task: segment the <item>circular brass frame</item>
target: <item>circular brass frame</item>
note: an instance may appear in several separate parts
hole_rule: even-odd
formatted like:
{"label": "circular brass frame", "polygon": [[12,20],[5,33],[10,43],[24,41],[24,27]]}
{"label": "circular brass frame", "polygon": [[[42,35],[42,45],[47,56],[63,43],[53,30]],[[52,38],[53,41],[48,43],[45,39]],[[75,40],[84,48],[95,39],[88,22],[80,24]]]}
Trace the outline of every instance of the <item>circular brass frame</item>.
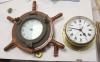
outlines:
{"label": "circular brass frame", "polygon": [[[63,39],[65,44],[67,45],[72,49],[78,51],[82,51],[88,49],[93,43],[94,40],[95,42],[95,34],[93,38],[94,39],[91,39],[88,43],[80,44],[75,42],[68,37],[66,33],[66,27],[68,23],[74,19],[80,18],[78,19],[82,18],[80,19],[87,19],[93,24],[95,29],[96,29],[95,25],[94,24],[89,18],[82,16],[74,16],[76,17],[72,17],[72,18],[68,20],[69,21],[65,23],[62,33]],[[95,30],[95,32],[96,32],[96,31]]]}
{"label": "circular brass frame", "polygon": [[[44,17],[45,14],[42,13],[41,12],[35,12],[34,15],[30,15],[31,14],[31,12],[28,13],[24,15],[21,16],[19,20],[20,22],[16,24],[15,23],[16,27],[15,26],[13,27],[13,31],[14,33],[13,33],[13,37],[15,35],[17,36],[13,38],[16,38],[16,40],[18,40],[19,43],[24,43],[24,45],[25,45],[31,48],[34,48],[37,47],[43,44],[42,43],[44,43],[44,41],[46,41],[50,34],[50,31],[51,29],[50,29],[50,24],[48,23],[47,22],[49,22],[49,19],[46,19],[48,16],[47,17],[45,16],[45,18]],[[27,39],[23,38],[23,36],[21,35],[21,28],[25,22],[27,22],[28,20],[30,20],[30,19],[36,19],[41,22],[43,26],[43,30],[40,36],[37,38],[32,40],[27,40]],[[36,13],[39,13],[37,15],[35,15]],[[47,21],[46,23],[45,21]],[[42,15],[41,14],[42,14]],[[41,15],[41,16],[40,15]],[[45,19],[45,20],[44,19]],[[48,32],[48,33],[47,33]],[[45,37],[46,37],[46,38]],[[45,39],[44,38],[45,38]],[[40,42],[41,41],[41,42]]]}

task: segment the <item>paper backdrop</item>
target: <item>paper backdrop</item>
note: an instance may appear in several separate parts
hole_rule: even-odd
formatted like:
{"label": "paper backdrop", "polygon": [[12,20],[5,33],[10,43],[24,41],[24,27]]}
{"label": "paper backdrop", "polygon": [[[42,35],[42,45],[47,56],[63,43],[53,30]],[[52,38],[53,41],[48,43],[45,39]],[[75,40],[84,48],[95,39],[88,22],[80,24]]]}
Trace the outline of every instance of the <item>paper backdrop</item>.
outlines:
{"label": "paper backdrop", "polygon": [[[71,17],[76,16],[84,16],[90,18],[92,21],[93,19],[92,13],[91,0],[80,0],[80,2],[63,1],[59,1],[47,0],[35,0],[37,1],[38,9],[38,10],[43,12],[47,14],[51,17],[55,15],[60,12],[64,13],[63,14],[63,17],[59,18],[61,19],[56,20],[54,24],[55,28],[55,39],[60,42],[62,43],[65,45],[65,49],[63,50],[59,50],[59,55],[58,57],[54,57],[53,54],[53,46],[52,46],[46,50],[43,54],[43,57],[41,58],[37,58],[33,56],[35,55],[26,53],[18,48],[15,48],[9,51],[10,52],[5,52],[4,49],[4,47],[8,45],[11,42],[12,38],[12,31],[13,23],[9,22],[6,18],[7,16],[18,17],[25,13],[29,11],[31,11],[32,7],[32,0],[14,0],[9,2],[8,2],[0,5],[0,58],[10,59],[14,59],[29,60],[37,60],[54,61],[75,61],[77,59],[81,59],[85,61],[96,61],[96,48],[95,43],[93,44],[91,48],[85,51],[79,52],[73,50],[67,47],[64,43],[63,40],[61,33],[64,25]],[[13,12],[10,14],[7,13],[7,9],[9,8],[13,8]]]}

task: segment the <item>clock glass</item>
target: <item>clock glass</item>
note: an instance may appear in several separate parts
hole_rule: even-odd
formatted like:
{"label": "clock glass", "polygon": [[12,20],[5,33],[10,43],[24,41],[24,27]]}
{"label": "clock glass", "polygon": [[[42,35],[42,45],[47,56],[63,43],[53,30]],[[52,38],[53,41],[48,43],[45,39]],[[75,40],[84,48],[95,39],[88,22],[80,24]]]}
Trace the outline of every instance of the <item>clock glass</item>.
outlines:
{"label": "clock glass", "polygon": [[39,20],[35,19],[31,19],[29,20],[24,23],[23,24],[21,28],[21,33],[22,37],[28,40],[33,40],[39,37],[41,34],[43,30],[43,26],[41,22]]}
{"label": "clock glass", "polygon": [[94,38],[95,34],[95,27],[91,20],[90,20],[86,18],[76,18],[74,19],[70,19],[72,20],[68,21],[66,28],[66,33],[69,39],[74,42],[80,44],[84,44],[89,42]]}

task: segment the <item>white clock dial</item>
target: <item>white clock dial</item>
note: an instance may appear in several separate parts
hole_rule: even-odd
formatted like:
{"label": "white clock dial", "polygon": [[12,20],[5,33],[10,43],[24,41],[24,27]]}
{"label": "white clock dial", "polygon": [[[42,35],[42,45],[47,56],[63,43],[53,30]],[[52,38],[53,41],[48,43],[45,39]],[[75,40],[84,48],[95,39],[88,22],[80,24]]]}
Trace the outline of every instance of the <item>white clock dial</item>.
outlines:
{"label": "white clock dial", "polygon": [[69,39],[75,42],[75,43],[82,44],[90,42],[94,37],[95,35],[95,27],[91,20],[90,20],[86,18],[87,19],[83,19],[79,18],[81,19],[75,18],[77,19],[70,20],[67,25],[66,28],[66,33],[68,37],[69,38],[71,38]]}
{"label": "white clock dial", "polygon": [[35,19],[33,19],[26,21],[22,26],[21,30],[21,34],[25,39],[29,40],[33,40],[40,36],[43,30],[43,26],[41,22],[40,21]]}

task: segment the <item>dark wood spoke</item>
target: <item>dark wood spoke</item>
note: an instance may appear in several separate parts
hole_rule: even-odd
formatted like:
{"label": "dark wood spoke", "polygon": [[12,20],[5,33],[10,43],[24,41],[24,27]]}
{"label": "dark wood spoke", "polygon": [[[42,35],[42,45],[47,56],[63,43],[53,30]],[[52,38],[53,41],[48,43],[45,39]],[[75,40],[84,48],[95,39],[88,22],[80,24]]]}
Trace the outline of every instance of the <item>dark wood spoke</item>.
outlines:
{"label": "dark wood spoke", "polygon": [[58,50],[59,50],[57,46],[55,44],[54,46],[54,56],[57,57],[58,55]]}
{"label": "dark wood spoke", "polygon": [[33,1],[32,11],[36,11],[37,7],[36,1]]}
{"label": "dark wood spoke", "polygon": [[15,19],[10,16],[7,16],[7,18],[10,22],[14,23]]}
{"label": "dark wood spoke", "polygon": [[52,39],[51,42],[54,46],[54,56],[57,57],[58,55],[59,48],[62,48],[63,50],[64,46],[64,45],[58,42],[54,39]]}
{"label": "dark wood spoke", "polygon": [[52,19],[52,21],[54,21],[63,15],[64,14],[60,13],[58,14],[50,19]]}
{"label": "dark wood spoke", "polygon": [[9,45],[4,48],[4,51],[9,51],[11,49],[16,47],[14,43],[12,41]]}

